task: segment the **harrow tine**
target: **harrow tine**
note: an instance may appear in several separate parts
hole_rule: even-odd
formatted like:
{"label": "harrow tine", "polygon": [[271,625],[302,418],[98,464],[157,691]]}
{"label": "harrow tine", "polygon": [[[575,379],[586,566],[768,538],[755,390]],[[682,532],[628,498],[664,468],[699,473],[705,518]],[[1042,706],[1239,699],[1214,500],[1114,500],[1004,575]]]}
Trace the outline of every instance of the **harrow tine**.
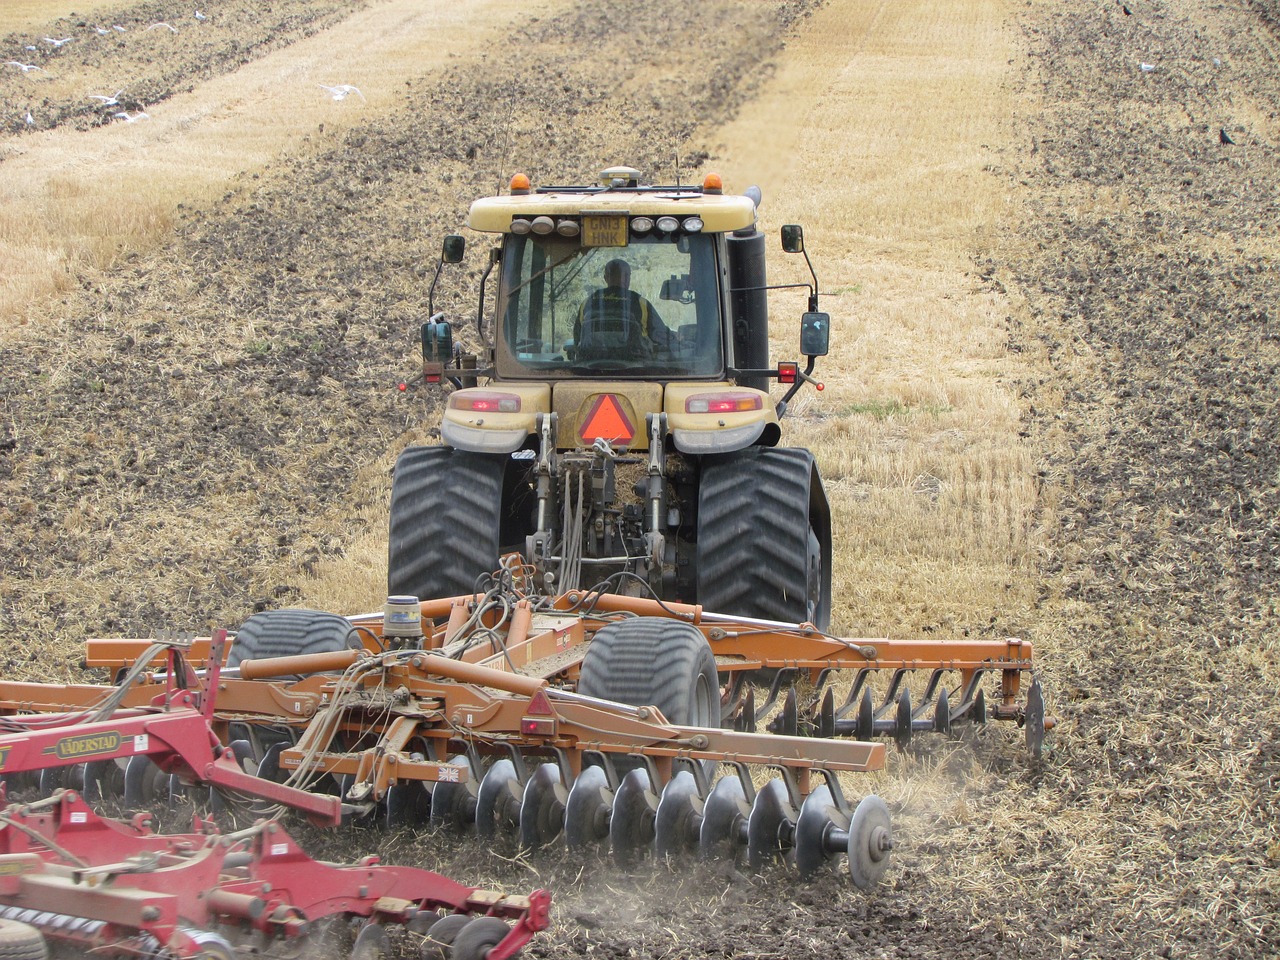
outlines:
{"label": "harrow tine", "polygon": [[1038,763],[1042,758],[1044,734],[1046,729],[1043,692],[1038,678],[1033,680],[1028,691],[1024,718],[1026,746],[1031,758]]}

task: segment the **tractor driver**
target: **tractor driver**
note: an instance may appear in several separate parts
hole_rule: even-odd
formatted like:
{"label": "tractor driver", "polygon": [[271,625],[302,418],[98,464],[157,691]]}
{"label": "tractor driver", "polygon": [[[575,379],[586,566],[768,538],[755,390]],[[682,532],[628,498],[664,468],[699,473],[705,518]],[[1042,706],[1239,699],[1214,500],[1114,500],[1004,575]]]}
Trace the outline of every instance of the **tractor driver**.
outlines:
{"label": "tractor driver", "polygon": [[645,298],[630,288],[631,266],[624,260],[615,258],[606,263],[603,272],[604,287],[594,291],[585,299],[574,324],[574,341],[578,358],[592,358],[624,356],[629,353],[634,356],[649,357],[662,353],[671,354],[677,343],[677,337],[665,324],[654,306]]}

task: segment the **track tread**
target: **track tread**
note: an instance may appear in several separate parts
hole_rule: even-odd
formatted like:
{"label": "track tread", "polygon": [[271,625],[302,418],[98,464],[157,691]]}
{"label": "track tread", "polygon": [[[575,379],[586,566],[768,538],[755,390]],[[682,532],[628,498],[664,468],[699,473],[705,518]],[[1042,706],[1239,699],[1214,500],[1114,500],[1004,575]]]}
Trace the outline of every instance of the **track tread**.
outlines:
{"label": "track tread", "polygon": [[[707,462],[703,468],[699,499],[698,548],[698,603],[715,612],[791,622],[807,620],[807,554],[809,547],[811,486],[815,478],[813,456],[808,450],[785,448],[756,448],[729,458]],[[829,585],[825,602],[817,620],[829,620]]]}
{"label": "track tread", "polygon": [[395,467],[390,508],[388,585],[389,595],[410,595],[422,598],[441,598],[471,593],[477,577],[498,567],[505,457],[460,451],[445,447],[410,447],[401,454]]}
{"label": "track tread", "polygon": [[39,929],[29,924],[10,919],[0,919],[0,960],[47,960],[49,953],[46,941]]}

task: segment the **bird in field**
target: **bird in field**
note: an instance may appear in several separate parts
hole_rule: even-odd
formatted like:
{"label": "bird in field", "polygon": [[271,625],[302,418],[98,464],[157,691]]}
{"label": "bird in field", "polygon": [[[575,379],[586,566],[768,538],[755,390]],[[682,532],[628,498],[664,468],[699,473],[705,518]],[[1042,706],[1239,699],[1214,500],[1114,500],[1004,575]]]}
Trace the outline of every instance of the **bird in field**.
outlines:
{"label": "bird in field", "polygon": [[198,21],[202,22],[208,20],[207,16],[203,14],[200,10],[195,10],[194,14],[194,18]]}
{"label": "bird in field", "polygon": [[128,123],[133,123],[140,120],[149,119],[149,114],[140,110],[133,114],[129,114],[126,110],[112,114],[114,119],[122,120]]}
{"label": "bird in field", "polygon": [[118,32],[127,32],[127,28],[119,24],[113,24],[112,29]]}
{"label": "bird in field", "polygon": [[26,126],[35,126],[35,121],[29,109],[26,114],[25,120]]}
{"label": "bird in field", "polygon": [[12,60],[10,61],[6,61],[6,65],[10,65],[18,68],[24,73],[28,73],[37,70],[41,70],[42,68],[34,64],[27,64]]}
{"label": "bird in field", "polygon": [[157,22],[150,25],[147,29],[149,31],[161,27],[166,28],[175,34],[178,32],[177,28],[166,22]]}
{"label": "bird in field", "polygon": [[347,84],[335,86],[330,86],[322,84],[317,85],[331,94],[334,101],[340,101],[353,93],[359,96],[362,100],[367,101],[363,94],[357,87]]}
{"label": "bird in field", "polygon": [[1225,128],[1220,128],[1219,133],[1219,142],[1223,145],[1235,145],[1236,141],[1232,138]]}
{"label": "bird in field", "polygon": [[110,31],[106,28],[100,25],[96,25],[94,29],[97,34],[101,36],[109,35]]}
{"label": "bird in field", "polygon": [[44,37],[45,42],[51,44],[53,48],[57,49],[68,43],[73,42],[74,38],[68,37],[57,39],[49,37]]}
{"label": "bird in field", "polygon": [[125,91],[122,89],[110,96],[100,95],[89,95],[89,99],[99,100],[102,108],[119,105],[118,97]]}

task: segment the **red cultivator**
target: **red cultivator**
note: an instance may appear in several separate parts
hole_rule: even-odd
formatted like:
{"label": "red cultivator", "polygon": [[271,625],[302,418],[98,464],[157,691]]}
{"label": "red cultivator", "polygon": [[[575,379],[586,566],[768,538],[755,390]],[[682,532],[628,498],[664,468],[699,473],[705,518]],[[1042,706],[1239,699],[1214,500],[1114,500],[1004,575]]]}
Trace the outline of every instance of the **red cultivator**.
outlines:
{"label": "red cultivator", "polygon": [[[111,957],[230,958],[242,947],[260,955],[296,956],[300,947],[339,920],[363,922],[354,944],[353,955],[370,959],[387,950],[386,924],[404,924],[459,960],[499,960],[513,955],[548,923],[549,896],[541,890],[522,898],[465,886],[428,870],[380,865],[374,857],[349,866],[326,865],[309,858],[275,820],[260,820],[249,828],[226,836],[198,817],[193,834],[152,834],[146,813],[126,823],[99,817],[74,790],[55,789],[51,797],[29,804],[11,803],[0,812],[0,918],[30,926],[32,935]],[[129,708],[120,703],[139,681],[137,669],[119,686],[107,689],[95,708],[59,715],[4,717],[0,764],[8,784],[39,771],[42,787],[52,789],[65,769],[90,793],[109,791],[132,771],[161,771],[182,781],[293,808],[319,823],[339,823],[343,806],[336,797],[313,794],[246,774],[212,731],[213,697],[172,685],[192,676],[171,646],[163,694],[146,681],[139,686],[154,702]],[[215,686],[222,642],[215,640],[211,686]]]}

